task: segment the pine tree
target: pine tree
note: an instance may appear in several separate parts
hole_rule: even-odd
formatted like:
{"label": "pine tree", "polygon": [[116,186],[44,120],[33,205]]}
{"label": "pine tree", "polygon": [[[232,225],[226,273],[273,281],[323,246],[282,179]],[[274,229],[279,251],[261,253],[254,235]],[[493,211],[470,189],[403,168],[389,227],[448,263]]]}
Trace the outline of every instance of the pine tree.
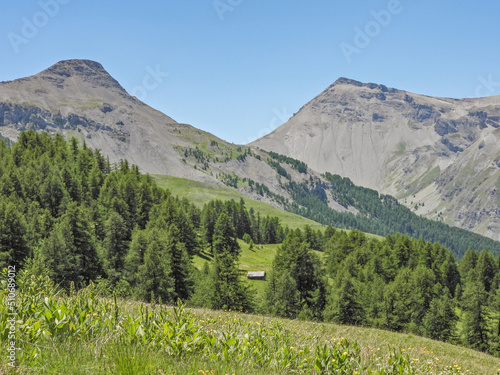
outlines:
{"label": "pine tree", "polygon": [[496,316],[495,328],[491,335],[493,343],[492,350],[492,354],[499,356],[500,354],[500,285],[494,291],[493,289],[489,300],[489,306]]}
{"label": "pine tree", "polygon": [[478,258],[477,262],[476,269],[479,279],[483,284],[486,292],[489,292],[495,275],[498,271],[497,265],[493,255],[485,250],[482,250]]}
{"label": "pine tree", "polygon": [[253,303],[249,289],[245,285],[240,278],[240,273],[236,264],[236,256],[228,248],[224,248],[220,251],[215,253],[210,272],[210,282],[213,287],[210,297],[211,304],[211,308],[216,309],[232,309],[250,311],[253,309]]}
{"label": "pine tree", "polygon": [[296,318],[300,312],[302,306],[295,279],[291,275],[290,270],[281,270],[278,272],[271,272],[266,290],[266,311],[273,316],[279,316],[289,318]]}
{"label": "pine tree", "polygon": [[162,236],[166,252],[170,267],[170,275],[174,282],[174,299],[187,300],[192,292],[193,288],[193,267],[191,263],[191,259],[184,243],[180,241],[179,230],[173,223],[168,229],[164,236]]}
{"label": "pine tree", "polygon": [[104,232],[105,236],[103,242],[105,265],[105,271],[108,276],[109,281],[114,284],[119,280],[122,273],[125,258],[128,248],[128,244],[126,240],[127,230],[125,222],[121,216],[113,210],[109,215],[107,220],[104,223]]}
{"label": "pine tree", "polygon": [[363,325],[365,318],[365,314],[361,303],[360,302],[360,294],[353,278],[346,270],[339,275],[337,283],[338,287],[332,289],[329,295],[328,302],[323,315],[326,321],[333,321],[337,323],[351,325]]}
{"label": "pine tree", "polygon": [[214,254],[221,254],[227,251],[234,256],[238,257],[240,248],[236,239],[236,233],[231,221],[228,215],[223,211],[219,216],[214,227],[213,237],[213,241]]}
{"label": "pine tree", "polygon": [[136,294],[138,298],[150,302],[152,293],[156,298],[161,297],[162,301],[169,303],[175,302],[175,286],[173,277],[171,275],[171,269],[168,261],[168,257],[166,257],[161,245],[157,240],[153,239],[148,245],[144,254],[144,263],[138,267],[138,271],[135,277],[136,285]]}
{"label": "pine tree", "polygon": [[75,250],[74,239],[69,223],[65,220],[57,223],[54,227],[47,239],[44,240],[40,249],[40,257],[42,261],[47,267],[49,271],[49,276],[57,283],[66,288],[73,282],[79,288],[85,280],[81,273],[80,264],[80,258]]}
{"label": "pine tree", "polygon": [[442,264],[440,268],[440,271],[443,282],[443,286],[446,286],[451,294],[452,297],[454,297],[457,286],[460,282],[460,273],[456,262],[451,252],[448,252],[446,259]]}
{"label": "pine tree", "polygon": [[467,249],[467,250],[463,256],[460,260],[458,267],[462,280],[465,280],[468,276],[469,272],[474,269],[475,269],[477,263],[478,257],[478,256],[477,252],[471,249]]}
{"label": "pine tree", "polygon": [[462,297],[462,306],[465,318],[463,324],[464,344],[474,349],[482,351],[487,351],[489,348],[489,331],[488,327],[487,314],[485,310],[487,295],[483,283],[479,282],[479,276],[476,271],[472,271],[469,280],[466,285]]}
{"label": "pine tree", "polygon": [[30,250],[26,241],[26,232],[27,230],[25,217],[15,203],[8,198],[0,197],[0,269],[10,266],[22,267],[27,258],[32,255]]}
{"label": "pine tree", "polygon": [[[276,298],[275,295],[290,295],[286,292],[277,290],[278,287],[288,287],[290,283],[286,279],[281,283],[277,282],[283,273],[292,277],[295,283],[299,298],[299,304],[306,307],[310,310],[311,316],[316,319],[320,319],[326,302],[326,282],[324,278],[324,271],[320,261],[316,255],[310,249],[308,243],[296,235],[296,232],[290,232],[277,253],[273,262],[272,273],[275,278],[274,284],[269,284],[267,293],[268,299],[268,304],[272,304]],[[290,301],[289,305],[296,305],[294,301]]]}

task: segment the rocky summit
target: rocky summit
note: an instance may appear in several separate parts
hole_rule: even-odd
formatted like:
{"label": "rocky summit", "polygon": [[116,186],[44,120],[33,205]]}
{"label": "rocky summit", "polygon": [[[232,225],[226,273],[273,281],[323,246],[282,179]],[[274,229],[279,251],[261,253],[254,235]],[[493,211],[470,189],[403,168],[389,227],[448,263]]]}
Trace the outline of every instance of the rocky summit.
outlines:
{"label": "rocky summit", "polygon": [[500,187],[500,96],[464,99],[441,98],[415,94],[373,83],[363,83],[345,78],[341,78],[305,105],[288,121],[270,134],[255,141],[251,145],[270,150],[304,161],[314,170],[339,174],[351,179],[354,183],[396,196],[403,203],[421,215],[446,222],[500,240],[500,197],[497,191]]}

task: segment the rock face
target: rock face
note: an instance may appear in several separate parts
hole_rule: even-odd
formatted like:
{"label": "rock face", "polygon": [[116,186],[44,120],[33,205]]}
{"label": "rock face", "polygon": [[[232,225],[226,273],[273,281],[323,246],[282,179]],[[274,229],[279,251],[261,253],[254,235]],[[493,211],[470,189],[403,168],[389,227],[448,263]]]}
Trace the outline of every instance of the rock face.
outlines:
{"label": "rock face", "polygon": [[101,64],[88,60],[67,60],[59,62],[40,73],[29,77],[7,82],[0,82],[0,134],[13,140],[17,138],[20,131],[31,129],[73,136],[86,142],[89,147],[98,148],[114,162],[125,159],[141,167],[144,172],[167,174],[206,181],[212,179],[200,172],[184,166],[174,145],[187,145],[186,141],[178,135],[182,131],[197,131],[188,125],[179,124],[171,118],[141,102],[128,94],[118,82],[108,74]]}
{"label": "rock face", "polygon": [[304,161],[311,168],[319,172],[326,171],[348,177],[356,184],[375,189],[384,193],[393,195],[420,214],[432,218],[442,219],[451,224],[500,240],[500,196],[496,193],[500,186],[500,96],[470,99],[457,99],[433,97],[415,94],[372,83],[363,83],[341,78],[308,103],[287,122],[268,135],[250,144],[266,150],[271,150]]}

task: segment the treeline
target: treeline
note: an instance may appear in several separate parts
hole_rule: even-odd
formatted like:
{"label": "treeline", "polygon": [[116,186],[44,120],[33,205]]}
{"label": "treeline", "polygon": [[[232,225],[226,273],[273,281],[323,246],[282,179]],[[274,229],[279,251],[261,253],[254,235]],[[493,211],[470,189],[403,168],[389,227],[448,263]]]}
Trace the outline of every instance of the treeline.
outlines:
{"label": "treeline", "polygon": [[93,151],[73,138],[68,143],[60,134],[52,138],[47,134],[29,131],[21,133],[16,143],[11,147],[0,139],[0,268],[10,265],[29,269],[35,274],[46,274],[66,289],[72,284],[78,287],[88,284],[90,280],[100,280],[107,283],[121,295],[146,300],[160,297],[166,302],[173,302],[178,298],[185,300],[194,295],[198,273],[192,265],[192,256],[207,247],[211,249],[214,256],[222,252],[221,241],[230,247],[235,256],[232,272],[238,272],[235,266],[238,252],[234,248],[238,237],[257,243],[280,243],[288,232],[275,217],[263,216],[245,208],[244,203],[211,201],[201,210],[185,199],[179,199],[159,187],[150,176],[141,174],[136,166],[130,166],[126,160],[114,165],[97,151]]}
{"label": "treeline", "polygon": [[[406,207],[400,204],[393,196],[381,195],[374,190],[356,186],[349,179],[327,173],[324,177],[332,184],[330,185],[312,178],[305,182],[299,183],[291,181],[283,185],[294,200],[286,206],[287,210],[326,225],[330,225],[338,228],[357,229],[366,232],[385,236],[392,233],[402,233],[414,238],[422,238],[430,242],[438,242],[448,247],[459,260],[467,249],[471,248],[479,251],[485,249],[496,255],[500,255],[500,242],[460,228],[450,226],[444,223],[424,218],[412,212]],[[346,207],[353,207],[358,210],[359,214],[344,213],[331,209],[328,205],[328,191],[334,199]]]}
{"label": "treeline", "polygon": [[[301,182],[292,181],[291,176],[280,163],[285,163],[301,173],[307,173],[307,165],[295,159],[269,151],[267,162],[281,176],[288,180],[281,182],[281,186],[291,195],[291,200],[286,199],[282,196],[273,193],[264,185],[256,183],[252,180],[248,180],[249,187],[261,195],[267,195],[289,211],[323,224],[346,229],[354,229],[383,236],[393,233],[402,233],[416,239],[422,238],[430,242],[438,242],[449,248],[458,259],[462,257],[468,248],[480,251],[485,249],[496,255],[500,255],[500,242],[478,234],[419,216],[406,207],[402,205],[392,196],[380,194],[375,190],[357,186],[349,179],[326,172],[324,176],[327,182],[311,176],[308,180]],[[336,211],[328,206],[330,197],[347,208],[352,207],[360,213],[356,214]],[[226,185],[237,188],[239,179],[236,175],[222,174],[218,176]]]}
{"label": "treeline", "polygon": [[268,154],[271,158],[276,160],[279,162],[283,162],[289,165],[300,173],[306,173],[307,171],[307,164],[296,159],[280,154],[270,151],[269,150]]}
{"label": "treeline", "polygon": [[[267,313],[284,317],[322,320],[345,324],[380,328],[403,332],[410,332],[439,340],[460,344],[500,356],[500,257],[495,259],[491,253],[484,251],[479,253],[469,250],[457,265],[451,252],[442,245],[409,238],[404,235],[390,235],[382,240],[368,238],[362,232],[355,230],[348,233],[329,227],[322,235],[306,227],[305,231],[297,230],[290,232],[280,248],[273,263],[273,270],[268,283],[266,299]],[[313,248],[324,252],[323,258],[313,252]]]}
{"label": "treeline", "polygon": [[380,195],[374,190],[354,185],[348,178],[343,178],[337,175],[333,175],[327,172],[324,177],[332,184],[331,191],[338,200],[356,208],[363,215],[382,223],[384,227],[383,233],[377,231],[376,234],[386,235],[388,233],[403,233],[415,238],[424,238],[430,242],[439,242],[451,250],[457,258],[461,258],[467,249],[472,248],[478,250],[486,249],[496,255],[500,255],[500,242],[481,235],[436,221],[427,219],[415,214],[408,208],[400,204],[394,197],[387,195]]}

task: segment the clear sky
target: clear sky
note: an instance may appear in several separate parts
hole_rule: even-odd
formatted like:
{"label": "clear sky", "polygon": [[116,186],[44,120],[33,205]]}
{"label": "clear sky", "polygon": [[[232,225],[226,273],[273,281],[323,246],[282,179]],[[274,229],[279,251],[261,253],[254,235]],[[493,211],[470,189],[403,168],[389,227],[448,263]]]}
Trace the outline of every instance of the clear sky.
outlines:
{"label": "clear sky", "polygon": [[180,122],[188,123],[234,143],[246,143],[274,129],[341,76],[365,82],[373,82],[417,93],[460,98],[500,94],[500,1],[420,0],[377,0],[369,1],[329,0],[289,1],[221,0],[157,1],[61,0],[21,1],[1,0],[0,5],[0,82],[35,74],[60,60],[78,58],[96,60],[131,93]]}

